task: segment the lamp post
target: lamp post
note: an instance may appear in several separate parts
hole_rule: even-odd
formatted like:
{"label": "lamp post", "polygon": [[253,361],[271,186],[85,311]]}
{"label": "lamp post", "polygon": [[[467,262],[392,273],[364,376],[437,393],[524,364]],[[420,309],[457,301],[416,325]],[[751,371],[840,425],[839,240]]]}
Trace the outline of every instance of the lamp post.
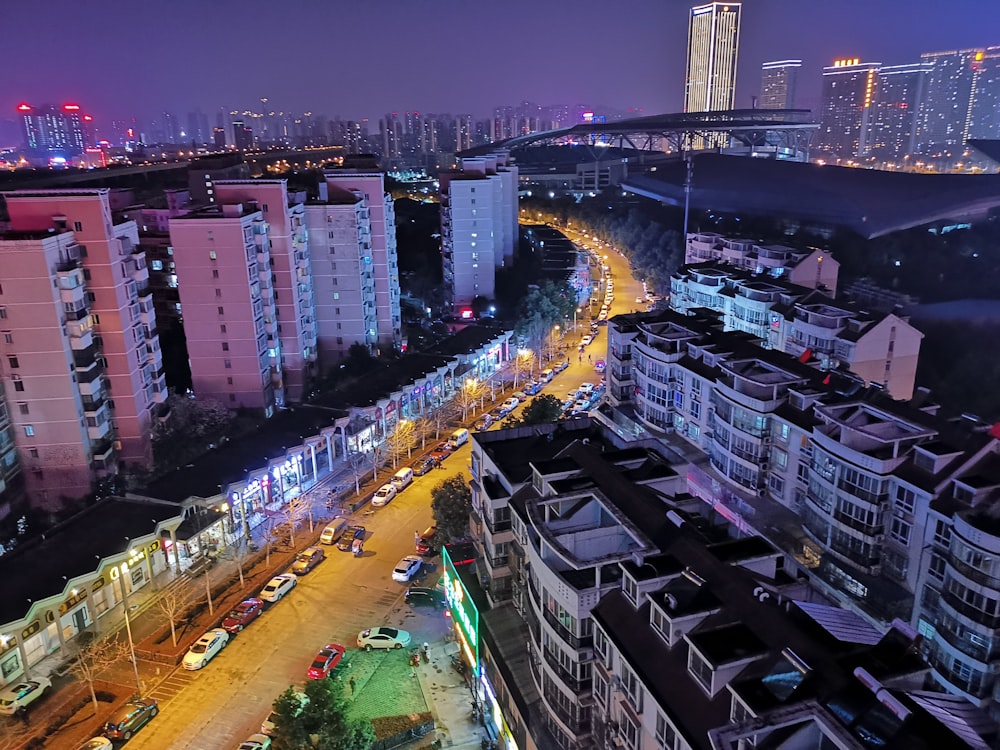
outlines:
{"label": "lamp post", "polygon": [[125,584],[125,576],[128,575],[129,568],[127,563],[122,563],[119,569],[119,573],[118,580],[121,591],[126,630],[131,662],[132,663],[136,686],[136,695],[141,698],[142,692],[142,686],[138,670],[137,661],[131,627],[128,599]]}

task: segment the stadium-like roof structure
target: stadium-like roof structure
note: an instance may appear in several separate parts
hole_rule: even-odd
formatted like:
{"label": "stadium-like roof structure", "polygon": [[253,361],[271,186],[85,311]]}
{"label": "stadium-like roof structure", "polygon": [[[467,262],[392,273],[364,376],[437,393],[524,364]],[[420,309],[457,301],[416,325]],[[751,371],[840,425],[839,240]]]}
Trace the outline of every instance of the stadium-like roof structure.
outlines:
{"label": "stadium-like roof structure", "polygon": [[[691,208],[735,214],[786,217],[826,226],[845,226],[868,238],[939,221],[968,221],[981,218],[1000,206],[1000,174],[929,174],[894,172],[775,160],[746,158],[705,153],[694,156],[690,200]],[[659,167],[656,173],[630,176],[622,184],[623,189],[672,205],[683,206],[686,163],[679,161]]]}

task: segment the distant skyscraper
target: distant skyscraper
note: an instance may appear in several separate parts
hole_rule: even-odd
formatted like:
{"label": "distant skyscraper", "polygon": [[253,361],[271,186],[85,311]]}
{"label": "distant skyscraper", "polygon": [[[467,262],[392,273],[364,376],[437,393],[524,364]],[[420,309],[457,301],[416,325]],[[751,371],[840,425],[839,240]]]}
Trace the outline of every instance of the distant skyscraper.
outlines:
{"label": "distant skyscraper", "polygon": [[795,107],[795,97],[798,73],[802,65],[802,60],[783,60],[763,63],[759,106],[763,109],[790,109]]}
{"label": "distant skyscraper", "polygon": [[233,120],[232,127],[233,125],[234,144],[238,150],[250,150],[253,146],[253,132],[251,128],[246,126],[243,120]]}
{"label": "distant skyscraper", "polygon": [[386,114],[379,122],[382,147],[382,155],[383,159],[393,159],[401,156],[403,148],[403,128],[397,113]]}
{"label": "distant skyscraper", "polygon": [[684,111],[691,112],[725,110],[734,108],[741,10],[741,3],[712,2],[690,9]]}
{"label": "distant skyscraper", "polygon": [[167,112],[162,112],[163,122],[163,139],[166,143],[175,144],[181,143],[185,140],[181,137],[181,130],[177,118],[173,113]]}
{"label": "distant skyscraper", "polygon": [[969,139],[1000,139],[1000,47],[993,47],[985,50],[982,57],[975,60],[976,78],[969,130]]}
{"label": "distant skyscraper", "polygon": [[969,135],[978,65],[986,57],[983,49],[968,49],[963,50],[921,54],[921,60],[932,65],[927,77],[927,85],[922,104],[917,148],[919,153],[929,156],[956,154]]}
{"label": "distant skyscraper", "polygon": [[212,131],[209,127],[207,115],[198,110],[188,113],[187,117],[188,121],[187,129],[185,132],[185,142],[189,142],[193,141],[198,144],[204,144],[209,143],[212,139],[213,135]]}
{"label": "distant skyscraper", "polygon": [[833,156],[848,159],[867,156],[870,148],[872,104],[874,100],[880,63],[863,63],[856,58],[835,61],[834,65],[824,68],[820,128],[818,136],[818,147]]}
{"label": "distant skyscraper", "polygon": [[914,151],[921,102],[925,88],[927,74],[933,65],[923,62],[893,66],[884,66],[879,71],[871,120],[869,145],[872,155],[881,160],[901,160]]}
{"label": "distant skyscraper", "polygon": [[22,102],[15,109],[21,117],[26,146],[30,150],[54,155],[71,156],[82,154],[87,144],[84,129],[84,117],[80,105],[71,102],[58,107],[50,105],[34,106]]}
{"label": "distant skyscraper", "polygon": [[220,127],[215,127],[212,134],[214,147],[219,150],[225,149],[226,145],[226,136],[224,128]]}

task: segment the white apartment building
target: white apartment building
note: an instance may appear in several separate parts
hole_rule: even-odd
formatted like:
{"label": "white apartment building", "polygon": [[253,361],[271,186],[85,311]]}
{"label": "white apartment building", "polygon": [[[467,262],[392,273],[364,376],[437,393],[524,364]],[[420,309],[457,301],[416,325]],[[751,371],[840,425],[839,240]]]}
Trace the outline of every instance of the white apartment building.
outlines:
{"label": "white apartment building", "polygon": [[375,284],[376,324],[378,347],[399,350],[402,342],[399,277],[394,206],[393,199],[385,190],[383,172],[344,169],[325,171],[324,176],[327,190],[331,192],[335,189],[359,192],[364,195],[370,217],[371,253]]}
{"label": "white apartment building", "polygon": [[511,262],[518,237],[517,170],[505,152],[461,159],[461,171],[440,173],[440,189],[444,282],[449,291],[449,297],[453,308],[468,306],[476,297],[493,298],[495,291],[495,269]]}
{"label": "white apartment building", "polygon": [[314,305],[313,275],[310,269],[310,257],[305,219],[304,194],[289,196],[286,180],[215,181],[216,204],[256,204],[267,221],[276,326],[275,336],[280,345],[282,382],[286,402],[301,402],[309,379],[313,376],[317,355],[317,326]]}
{"label": "white apartment building", "polygon": [[934,676],[942,686],[998,713],[1000,658],[1000,576],[993,576],[994,554],[1000,547],[1000,465],[1000,429],[988,432],[965,419],[947,420],[923,392],[910,402],[898,401],[846,374],[823,372],[792,356],[760,348],[743,332],[721,332],[717,321],[708,313],[685,316],[670,312],[618,316],[609,324],[608,375],[610,403],[654,434],[671,433],[698,447],[706,456],[710,473],[690,472],[690,492],[741,517],[744,527],[770,537],[780,525],[784,530],[773,540],[798,559],[830,596],[876,621],[907,620],[924,634]]}
{"label": "white apartment building", "polygon": [[361,344],[374,353],[378,340],[378,321],[376,305],[375,268],[372,247],[371,211],[362,191],[344,189],[334,185],[329,191],[323,183],[319,200],[309,202],[305,210],[306,224],[309,234],[309,253],[314,292],[320,368],[327,371],[337,366],[346,356],[351,345]]}
{"label": "white apartment building", "polygon": [[197,396],[213,398],[232,408],[243,407],[262,410],[269,417],[284,401],[281,361],[282,355],[273,285],[268,223],[258,203],[248,202],[206,208],[169,221],[170,234],[182,308],[194,391]]}
{"label": "white apartment building", "polygon": [[850,303],[838,302],[824,293],[777,278],[749,273],[734,266],[711,262],[681,267],[671,278],[671,308],[685,313],[703,307],[720,313],[725,330],[742,331],[757,337],[763,346],[809,360],[815,359],[821,368],[831,370],[845,367],[869,383],[881,386],[896,398],[907,399],[913,396],[920,343],[924,335],[895,313],[869,313]]}
{"label": "white apartment building", "polygon": [[743,238],[729,238],[717,233],[707,232],[687,234],[685,252],[685,265],[714,262],[730,265],[753,273],[787,279],[790,283],[809,288],[823,290],[832,296],[836,296],[840,264],[830,254],[816,248],[800,250],[781,245],[763,245]]}
{"label": "white apartment building", "polygon": [[134,221],[113,224],[108,189],[19,191],[4,193],[11,229],[0,236],[0,370],[27,489],[34,503],[57,509],[63,498],[78,499],[90,494],[94,480],[114,474],[126,464],[149,465],[152,459],[150,429],[155,414],[167,395],[162,359],[144,252],[138,250],[138,232]]}

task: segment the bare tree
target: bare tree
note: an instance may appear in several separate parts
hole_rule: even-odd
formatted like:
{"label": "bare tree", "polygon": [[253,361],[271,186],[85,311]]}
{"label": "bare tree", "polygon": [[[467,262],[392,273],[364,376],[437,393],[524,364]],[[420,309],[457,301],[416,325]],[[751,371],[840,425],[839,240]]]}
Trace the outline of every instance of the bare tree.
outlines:
{"label": "bare tree", "polygon": [[157,609],[162,613],[169,623],[171,633],[172,645],[177,646],[177,639],[176,626],[182,612],[191,601],[191,596],[185,586],[186,582],[183,578],[179,578],[171,585],[161,591],[155,601]]}
{"label": "bare tree", "polygon": [[425,415],[421,415],[413,419],[414,431],[414,442],[419,439],[422,451],[426,446],[426,441],[434,426],[430,418]]}
{"label": "bare tree", "polygon": [[245,586],[245,564],[249,558],[252,551],[249,541],[241,535],[234,537],[233,542],[226,547],[224,554],[227,559],[231,559],[236,563],[241,587]]}
{"label": "bare tree", "polygon": [[360,490],[361,480],[366,472],[367,454],[360,452],[356,452],[349,455],[348,460],[348,465],[351,471],[354,480],[356,492],[356,496],[360,495]]}
{"label": "bare tree", "polygon": [[513,387],[516,390],[518,386],[519,380],[524,380],[532,375],[535,360],[535,356],[533,351],[529,349],[520,349],[512,362],[512,366],[514,377]]}
{"label": "bare tree", "polygon": [[388,433],[384,444],[388,458],[392,461],[393,470],[397,468],[399,460],[405,456],[409,456],[415,441],[415,426],[413,421],[406,419],[398,419],[392,430]]}
{"label": "bare tree", "polygon": [[[103,639],[92,638],[79,644],[67,665],[68,672],[88,686],[95,714],[99,711],[99,705],[96,694],[95,681],[103,673],[119,662],[128,657],[128,645],[119,640],[117,632]],[[78,640],[84,635],[80,634]]]}
{"label": "bare tree", "polygon": [[448,400],[434,407],[428,414],[427,419],[433,427],[435,434],[435,439],[440,439],[441,435],[442,429],[453,416],[456,406],[452,400]]}
{"label": "bare tree", "polygon": [[456,392],[455,397],[455,401],[462,410],[463,418],[463,422],[467,421],[469,412],[483,396],[485,391],[483,383],[471,377],[466,379],[462,385]]}

